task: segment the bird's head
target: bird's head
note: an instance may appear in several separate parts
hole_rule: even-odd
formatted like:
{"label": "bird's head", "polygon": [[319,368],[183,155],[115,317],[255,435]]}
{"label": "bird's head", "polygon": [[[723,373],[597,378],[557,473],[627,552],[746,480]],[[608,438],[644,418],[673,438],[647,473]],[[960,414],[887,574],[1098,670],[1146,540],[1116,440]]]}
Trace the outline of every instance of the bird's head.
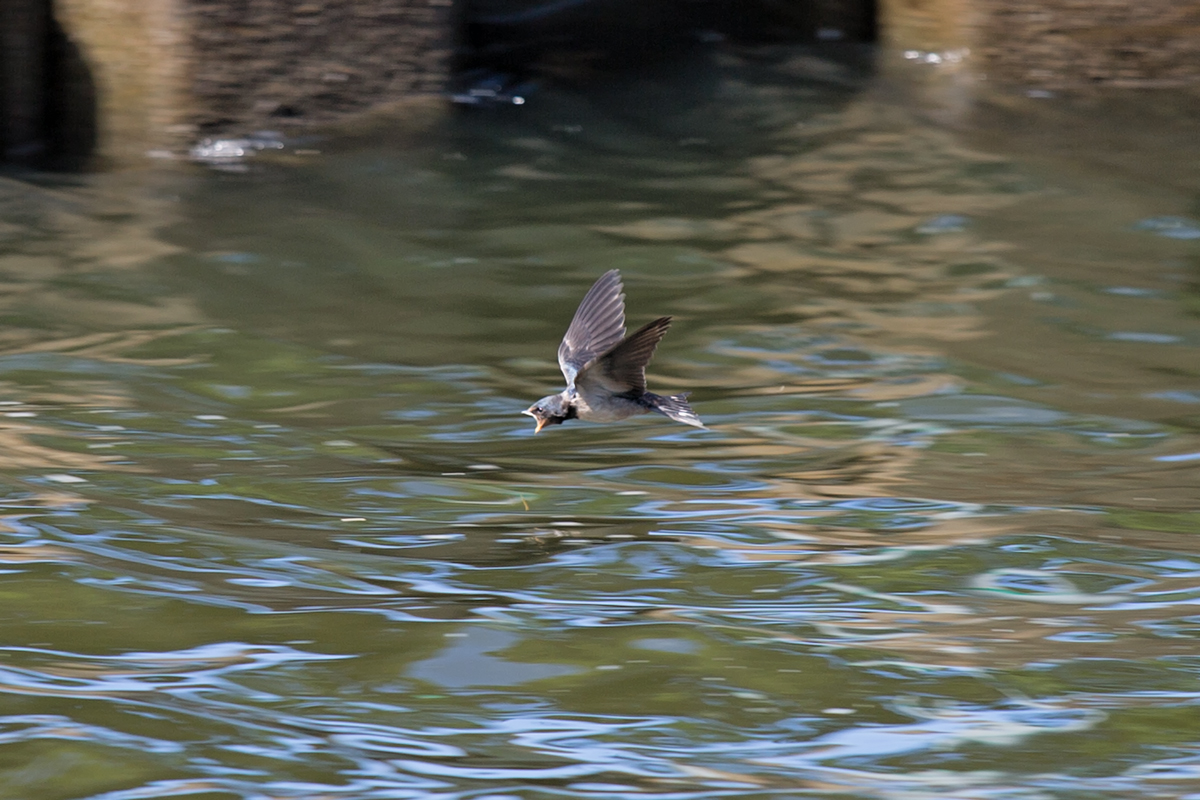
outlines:
{"label": "bird's head", "polygon": [[521,413],[533,417],[536,423],[535,433],[539,432],[544,426],[560,424],[575,417],[574,409],[561,394],[555,394],[543,398]]}

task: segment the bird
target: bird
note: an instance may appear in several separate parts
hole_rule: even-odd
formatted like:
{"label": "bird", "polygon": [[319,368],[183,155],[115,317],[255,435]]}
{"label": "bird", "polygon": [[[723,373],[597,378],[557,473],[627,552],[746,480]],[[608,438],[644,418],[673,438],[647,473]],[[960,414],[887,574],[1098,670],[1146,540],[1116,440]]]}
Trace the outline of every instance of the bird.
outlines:
{"label": "bird", "polygon": [[681,423],[700,428],[706,428],[687,401],[688,392],[665,397],[646,390],[645,368],[671,323],[672,316],[659,317],[626,337],[624,294],[619,269],[605,272],[584,296],[558,349],[558,361],[567,385],[561,392],[544,397],[522,412],[536,420],[535,435],[548,425],[557,425],[573,419],[595,422],[613,422],[655,411]]}

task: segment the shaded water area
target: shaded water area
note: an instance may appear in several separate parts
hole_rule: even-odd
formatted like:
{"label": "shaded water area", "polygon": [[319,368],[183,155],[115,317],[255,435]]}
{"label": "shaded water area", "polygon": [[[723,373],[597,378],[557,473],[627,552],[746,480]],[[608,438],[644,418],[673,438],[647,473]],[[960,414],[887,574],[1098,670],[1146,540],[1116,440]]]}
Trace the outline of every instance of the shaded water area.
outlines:
{"label": "shaded water area", "polygon": [[[303,145],[234,173],[179,165],[39,187],[0,184],[0,418],[5,634],[0,645],[0,798],[760,798],[980,798],[1185,797],[1200,794],[1200,351],[1196,150],[1187,96],[1012,101],[946,128],[865,67],[788,50],[761,50],[576,92],[547,88],[523,107],[456,115],[432,132],[397,134],[386,126]],[[535,436],[522,408],[561,385],[554,352],[577,302],[599,273],[622,269],[631,325],[676,315],[649,373],[652,391],[689,391],[709,431],[651,416],[606,426],[572,422]]]}

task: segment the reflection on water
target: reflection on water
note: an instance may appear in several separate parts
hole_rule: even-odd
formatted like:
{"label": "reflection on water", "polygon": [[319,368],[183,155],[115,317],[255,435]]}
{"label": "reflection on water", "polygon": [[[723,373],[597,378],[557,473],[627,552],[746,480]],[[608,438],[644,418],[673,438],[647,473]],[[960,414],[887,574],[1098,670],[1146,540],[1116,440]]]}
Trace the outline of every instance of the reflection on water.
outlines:
{"label": "reflection on water", "polygon": [[[784,51],[758,51],[650,84],[616,82],[589,97],[551,90],[516,113],[462,116],[423,137],[370,131],[243,172],[100,176],[80,187],[3,187],[0,364],[1,558],[9,623],[0,652],[0,734],[9,750],[0,797],[137,798],[931,797],[994,798],[1185,796],[1200,791],[1196,638],[1200,467],[1194,241],[1143,221],[1191,216],[1185,192],[1139,181],[1134,164],[1114,173],[1102,148],[1079,159],[1018,156],[1028,132],[947,132],[883,96],[856,68]],[[583,289],[610,267],[623,269],[631,308],[674,312],[676,327],[653,365],[657,387],[690,389],[708,432],[650,419],[603,427],[574,423],[534,437],[518,412],[559,382],[553,350]],[[998,116],[1037,126],[1035,107]]]}

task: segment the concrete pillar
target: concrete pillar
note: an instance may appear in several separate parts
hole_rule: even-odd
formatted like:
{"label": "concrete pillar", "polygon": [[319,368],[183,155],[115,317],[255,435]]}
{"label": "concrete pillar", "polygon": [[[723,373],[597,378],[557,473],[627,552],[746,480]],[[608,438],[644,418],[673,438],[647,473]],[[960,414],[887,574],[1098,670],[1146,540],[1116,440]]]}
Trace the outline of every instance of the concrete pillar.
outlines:
{"label": "concrete pillar", "polygon": [[917,50],[927,53],[945,53],[970,47],[975,42],[980,16],[980,3],[976,0],[879,0],[878,11],[882,45],[894,50],[905,51]]}
{"label": "concrete pillar", "polygon": [[177,0],[54,0],[55,15],[72,42],[79,48],[95,86],[98,155],[105,160],[117,162],[144,158],[147,150],[172,144],[172,138],[181,140],[186,133],[181,127],[186,101],[184,88],[189,54],[186,32]]}

